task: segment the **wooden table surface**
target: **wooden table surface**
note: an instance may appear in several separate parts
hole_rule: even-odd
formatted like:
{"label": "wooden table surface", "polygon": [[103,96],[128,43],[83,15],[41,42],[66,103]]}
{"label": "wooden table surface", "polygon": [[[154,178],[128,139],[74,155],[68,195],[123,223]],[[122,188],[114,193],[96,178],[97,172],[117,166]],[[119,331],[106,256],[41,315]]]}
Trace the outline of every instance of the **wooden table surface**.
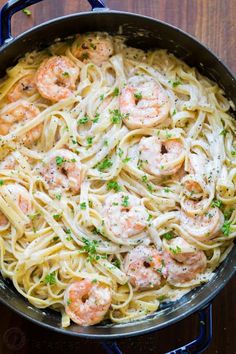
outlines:
{"label": "wooden table surface", "polygon": [[[235,20],[236,10],[236,0],[128,0],[124,1],[116,0],[108,0],[107,4],[112,9],[134,12],[160,19],[170,23],[192,34],[209,47],[236,73],[235,49],[236,45],[236,24]],[[0,354],[10,354],[14,353],[21,354],[66,354],[91,354],[102,354],[105,350],[96,342],[90,342],[59,335],[36,326],[20,317],[1,305],[0,310]],[[125,354],[151,353],[161,354],[185,343],[197,335],[198,325],[198,315],[193,315],[183,321],[157,333],[119,341],[120,346]],[[236,337],[235,333],[236,307],[235,295],[236,291],[236,282],[233,278],[213,303],[213,341],[204,353],[232,354],[236,353]],[[28,17],[21,12],[13,16],[13,33],[16,35],[33,26],[49,19],[60,16],[91,9],[85,0],[46,0],[30,8],[32,15]],[[0,7],[4,4],[6,0],[0,0]]]}

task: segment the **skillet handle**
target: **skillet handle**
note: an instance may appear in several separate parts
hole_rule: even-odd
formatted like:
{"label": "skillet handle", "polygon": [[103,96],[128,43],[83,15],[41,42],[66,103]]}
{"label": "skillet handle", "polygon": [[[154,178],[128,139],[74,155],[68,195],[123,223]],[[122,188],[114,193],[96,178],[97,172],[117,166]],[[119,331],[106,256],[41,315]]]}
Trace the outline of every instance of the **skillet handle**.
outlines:
{"label": "skillet handle", "polygon": [[[9,0],[2,8],[0,11],[0,46],[6,43],[12,39],[11,30],[11,18],[13,14],[27,7],[42,1],[43,0]],[[91,6],[93,11],[100,11],[103,9],[107,9],[105,4],[105,0],[88,0]]]}
{"label": "skillet handle", "polygon": [[6,43],[12,39],[11,30],[11,18],[13,14],[29,6],[39,2],[43,0],[9,0],[3,7],[0,12],[0,45],[2,45]]}
{"label": "skillet handle", "polygon": [[[165,354],[199,354],[203,352],[208,347],[210,342],[212,338],[212,305],[210,302],[206,307],[199,311],[198,316],[199,314],[200,333],[198,337],[191,342],[183,346],[173,350]],[[116,342],[109,341],[105,341],[101,343],[101,344],[107,354],[123,354]]]}

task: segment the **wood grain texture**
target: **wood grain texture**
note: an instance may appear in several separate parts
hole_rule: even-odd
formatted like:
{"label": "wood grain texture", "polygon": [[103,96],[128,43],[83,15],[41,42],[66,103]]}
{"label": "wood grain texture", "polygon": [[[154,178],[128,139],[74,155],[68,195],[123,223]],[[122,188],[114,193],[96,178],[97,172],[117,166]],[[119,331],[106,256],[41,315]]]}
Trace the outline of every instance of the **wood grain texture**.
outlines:
{"label": "wood grain texture", "polygon": [[[236,73],[235,49],[236,45],[236,24],[235,20],[236,10],[236,0],[128,0],[124,1],[116,0],[111,0],[106,2],[111,9],[128,11],[154,17],[172,24],[190,33],[210,48]],[[101,354],[105,352],[98,342],[71,338],[53,333],[36,326],[16,315],[1,305],[0,310],[0,354],[43,354],[63,354],[86,354]],[[198,325],[197,315],[193,315],[183,321],[157,333],[118,341],[125,354],[153,353],[161,354],[185,343],[197,335]],[[213,303],[213,331],[214,335],[212,343],[205,353],[210,354],[236,354],[236,338],[234,331],[236,316],[236,303],[233,298],[236,293],[236,284],[233,278]],[[32,16],[28,17],[21,12],[15,15],[12,22],[13,34],[16,35],[32,27],[49,19],[81,11],[90,10],[89,6],[85,0],[46,0],[30,8]],[[5,0],[0,0],[0,7],[4,4]],[[19,345],[17,351],[17,342]]]}

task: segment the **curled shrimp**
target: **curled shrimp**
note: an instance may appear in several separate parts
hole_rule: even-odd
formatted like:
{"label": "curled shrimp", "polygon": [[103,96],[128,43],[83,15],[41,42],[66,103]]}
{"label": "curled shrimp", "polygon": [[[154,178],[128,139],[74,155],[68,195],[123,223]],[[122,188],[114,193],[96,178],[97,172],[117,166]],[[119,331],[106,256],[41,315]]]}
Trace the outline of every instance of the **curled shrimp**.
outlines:
{"label": "curled shrimp", "polygon": [[58,192],[59,191],[71,191],[74,193],[78,193],[80,189],[81,184],[84,177],[84,174],[80,160],[77,155],[70,151],[65,149],[60,149],[49,152],[43,161],[42,165],[40,169],[40,173],[43,177],[50,191]]}
{"label": "curled shrimp", "polygon": [[149,216],[144,206],[141,205],[139,198],[128,193],[119,192],[115,194],[108,196],[105,201],[104,214],[104,219],[106,227],[117,237],[125,239],[136,235],[140,233],[148,224],[148,220],[147,222]]}
{"label": "curled shrimp", "polygon": [[[20,100],[13,103],[7,105],[1,110],[0,115],[0,135],[6,135],[9,133],[14,131],[17,125],[21,125],[36,117],[40,112],[38,108],[35,105],[24,100]],[[33,128],[28,132],[25,135],[22,140],[27,147],[37,141],[41,135],[42,129],[42,125],[40,124]]]}
{"label": "curled shrimp", "polygon": [[93,283],[87,279],[83,279],[85,280],[78,281],[71,284],[67,287],[64,298],[65,304],[65,310],[68,316],[76,323],[82,326],[88,326],[96,324],[102,321],[108,310],[111,304],[111,291],[108,287],[98,283]]}
{"label": "curled shrimp", "polygon": [[131,129],[146,127],[152,127],[156,126],[164,121],[168,117],[170,108],[170,104],[167,96],[164,90],[161,86],[157,84],[155,80],[148,76],[135,76],[130,78],[127,84],[123,89],[121,93],[120,100],[120,110],[123,116],[123,120],[127,127]]}
{"label": "curled shrimp", "polygon": [[143,169],[149,173],[155,176],[162,176],[171,175],[177,172],[181,167],[185,158],[183,141],[179,138],[169,139],[161,139],[158,137],[151,136],[153,137],[146,137],[141,139],[138,147],[140,154],[140,158],[141,164]]}
{"label": "curled shrimp", "polygon": [[204,241],[205,240],[209,240],[215,237],[219,232],[222,226],[224,221],[224,217],[221,211],[216,207],[210,207],[207,212],[201,215],[199,214],[189,215],[185,212],[181,210],[180,217],[180,223],[184,230],[186,230],[189,234],[197,239]]}
{"label": "curled shrimp", "polygon": [[37,89],[35,83],[35,78],[33,74],[28,74],[15,83],[8,94],[7,97],[10,102],[14,102],[18,100],[30,97],[37,92]]}
{"label": "curled shrimp", "polygon": [[77,58],[86,63],[90,61],[99,66],[104,62],[108,61],[112,55],[114,50],[112,40],[110,36],[106,34],[102,33],[95,34],[88,34],[78,35],[78,36],[72,46],[71,53]]}
{"label": "curled shrimp", "polygon": [[163,259],[164,259],[167,276],[167,280],[170,284],[174,285],[178,283],[182,283],[190,281],[195,279],[198,274],[203,272],[206,268],[207,263],[207,259],[204,252],[191,245],[187,242],[181,237],[177,237],[171,240],[170,240],[166,248]]}
{"label": "curled shrimp", "polygon": [[[10,195],[10,197],[16,205],[24,214],[26,214],[30,213],[32,207],[31,204],[31,200],[30,195],[26,188],[21,185],[16,183],[12,183],[5,186],[5,187],[7,191]],[[4,226],[8,224],[8,220],[6,216],[1,212],[0,213],[0,226]]]}
{"label": "curled shrimp", "polygon": [[131,250],[125,257],[124,262],[124,268],[126,273],[129,277],[130,283],[134,286],[136,290],[140,290],[152,288],[157,287],[161,285],[163,264],[162,263],[162,258],[156,249],[152,247],[143,245],[139,245]]}
{"label": "curled shrimp", "polygon": [[39,92],[43,97],[52,101],[59,101],[68,97],[71,96],[76,87],[75,83],[79,75],[79,68],[70,59],[65,56],[55,56],[44,60],[41,64],[37,71],[35,80],[37,88]]}

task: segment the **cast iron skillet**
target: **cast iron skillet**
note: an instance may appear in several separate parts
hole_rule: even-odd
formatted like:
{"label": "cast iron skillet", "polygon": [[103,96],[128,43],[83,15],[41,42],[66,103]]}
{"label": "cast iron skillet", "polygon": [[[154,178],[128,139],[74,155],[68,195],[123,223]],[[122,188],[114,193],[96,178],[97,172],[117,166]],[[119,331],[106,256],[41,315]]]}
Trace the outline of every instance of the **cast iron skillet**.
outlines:
{"label": "cast iron skillet", "polygon": [[[207,48],[201,44],[194,38],[175,27],[160,21],[147,17],[124,12],[111,11],[106,8],[103,0],[88,0],[92,7],[93,12],[86,12],[62,17],[43,23],[13,39],[11,35],[10,23],[11,17],[14,13],[41,0],[11,0],[2,8],[0,16],[0,38],[2,47],[0,49],[0,60],[1,64],[0,75],[4,75],[6,68],[15,64],[18,58],[28,51],[47,46],[56,38],[89,31],[105,31],[116,34],[122,24],[123,31],[127,37],[129,45],[143,49],[158,48],[165,48],[190,65],[196,67],[204,74],[218,83],[225,91],[228,97],[236,104],[236,79],[226,66]],[[33,307],[15,291],[10,281],[0,278],[0,301],[25,317],[43,326],[65,334],[98,339],[109,339],[144,334],[168,326],[205,307],[212,300],[231,278],[235,270],[236,248],[234,248],[224,262],[219,266],[213,279],[208,283],[194,290],[173,304],[167,304],[156,314],[150,315],[146,319],[123,325],[102,324],[91,327],[83,327],[72,325],[66,329],[60,328],[60,317],[56,312],[49,310],[41,310]]]}

